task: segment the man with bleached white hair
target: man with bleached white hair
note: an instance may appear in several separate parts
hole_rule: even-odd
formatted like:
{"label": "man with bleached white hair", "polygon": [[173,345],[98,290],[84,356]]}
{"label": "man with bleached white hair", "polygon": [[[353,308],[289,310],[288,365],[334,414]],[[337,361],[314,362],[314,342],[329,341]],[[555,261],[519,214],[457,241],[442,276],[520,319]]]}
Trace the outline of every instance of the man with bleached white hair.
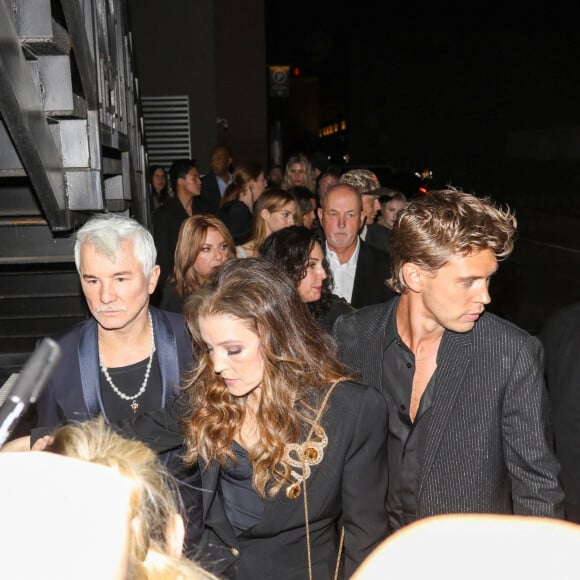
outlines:
{"label": "man with bleached white hair", "polygon": [[[161,311],[148,303],[159,279],[160,266],[155,264],[156,250],[152,234],[134,219],[110,213],[96,214],[76,232],[74,254],[83,292],[91,317],[54,337],[62,349],[62,357],[37,401],[37,425],[32,434],[32,440],[63,423],[81,422],[102,415],[108,423],[169,405],[183,375],[193,363],[191,343],[182,314]],[[162,459],[178,479],[187,480],[179,454],[173,452]],[[183,499],[191,507],[196,501]]]}

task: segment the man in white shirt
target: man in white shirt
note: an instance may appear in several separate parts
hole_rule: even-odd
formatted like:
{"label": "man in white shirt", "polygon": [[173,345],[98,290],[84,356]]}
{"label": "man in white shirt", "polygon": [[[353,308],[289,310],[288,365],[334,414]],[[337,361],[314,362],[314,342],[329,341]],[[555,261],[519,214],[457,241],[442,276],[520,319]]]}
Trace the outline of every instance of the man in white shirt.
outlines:
{"label": "man in white shirt", "polygon": [[326,251],[334,281],[334,293],[344,298],[356,309],[367,305],[379,303],[394,295],[386,285],[386,281],[390,276],[390,262],[389,255],[370,246],[360,239],[358,234],[364,222],[365,217],[363,213],[361,195],[352,185],[340,183],[331,187],[322,201],[322,206],[318,211],[319,220],[326,240]]}

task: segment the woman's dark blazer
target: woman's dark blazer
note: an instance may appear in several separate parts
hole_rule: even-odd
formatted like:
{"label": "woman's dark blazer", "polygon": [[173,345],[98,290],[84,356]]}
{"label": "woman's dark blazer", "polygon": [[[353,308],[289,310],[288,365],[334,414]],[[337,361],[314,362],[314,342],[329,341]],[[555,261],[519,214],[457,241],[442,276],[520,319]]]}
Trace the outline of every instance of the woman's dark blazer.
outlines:
{"label": "woman's dark blazer", "polygon": [[218,486],[220,466],[216,464],[202,466],[202,478],[205,530],[201,544],[202,564],[207,568],[235,579],[308,579],[307,551],[304,502],[306,495],[309,515],[313,578],[320,580],[333,577],[339,541],[337,527],[339,520],[345,529],[344,558],[342,565],[342,577],[350,577],[361,562],[387,534],[387,522],[385,506],[388,479],[386,441],[388,416],[384,398],[376,389],[351,382],[338,383],[331,395],[321,422],[329,440],[321,463],[313,466],[311,474],[306,483],[306,493],[293,500],[286,497],[285,486],[274,498],[266,499],[261,522],[237,537],[225,513]]}
{"label": "woman's dark blazer", "polygon": [[[321,421],[329,441],[319,465],[314,465],[306,486],[310,527],[313,579],[322,580],[333,578],[339,542],[338,528],[342,524],[346,530],[340,577],[349,578],[363,560],[387,535],[386,495],[388,482],[386,438],[388,425],[388,417],[385,399],[375,388],[351,382],[342,382],[337,385],[329,399],[327,409]],[[273,498],[267,498],[261,522],[237,536],[225,513],[219,489],[219,464],[200,465],[205,529],[199,547],[194,556],[206,569],[232,579],[288,580],[308,578],[307,549],[303,493],[295,500],[288,499],[284,488]],[[147,412],[132,419],[119,421],[115,426],[125,436],[142,440],[158,452],[181,447],[183,441],[177,427],[175,405],[169,405],[165,412]]]}

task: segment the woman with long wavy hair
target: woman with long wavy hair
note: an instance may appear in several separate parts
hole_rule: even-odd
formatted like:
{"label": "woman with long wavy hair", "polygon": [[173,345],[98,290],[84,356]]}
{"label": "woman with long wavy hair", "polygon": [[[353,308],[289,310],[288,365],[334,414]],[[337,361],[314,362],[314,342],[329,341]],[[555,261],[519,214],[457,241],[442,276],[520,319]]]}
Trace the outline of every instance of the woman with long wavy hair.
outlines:
{"label": "woman with long wavy hair", "polygon": [[385,400],[378,391],[347,379],[330,334],[320,332],[320,327],[308,311],[292,280],[266,257],[227,261],[185,304],[185,315],[199,363],[183,387],[178,406],[178,419],[185,442],[185,462],[200,466],[204,501],[205,529],[201,544],[203,565],[230,578],[333,578],[339,565],[341,577],[350,577],[359,564],[387,533],[385,498],[387,486],[386,449],[387,408]]}

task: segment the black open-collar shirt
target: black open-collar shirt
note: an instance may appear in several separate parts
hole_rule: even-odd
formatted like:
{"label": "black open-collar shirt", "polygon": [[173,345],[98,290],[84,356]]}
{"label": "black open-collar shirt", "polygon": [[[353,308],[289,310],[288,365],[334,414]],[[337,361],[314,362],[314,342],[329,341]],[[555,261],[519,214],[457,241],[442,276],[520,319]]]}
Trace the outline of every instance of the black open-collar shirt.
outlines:
{"label": "black open-collar shirt", "polygon": [[396,325],[396,315],[393,314],[386,331],[383,354],[382,377],[383,391],[387,400],[389,412],[388,459],[389,467],[389,486],[387,504],[390,532],[394,531],[416,520],[417,492],[425,444],[425,439],[431,414],[434,381],[437,371],[432,376],[422,396],[414,423],[409,414],[413,379],[415,371],[415,357],[399,336]]}

